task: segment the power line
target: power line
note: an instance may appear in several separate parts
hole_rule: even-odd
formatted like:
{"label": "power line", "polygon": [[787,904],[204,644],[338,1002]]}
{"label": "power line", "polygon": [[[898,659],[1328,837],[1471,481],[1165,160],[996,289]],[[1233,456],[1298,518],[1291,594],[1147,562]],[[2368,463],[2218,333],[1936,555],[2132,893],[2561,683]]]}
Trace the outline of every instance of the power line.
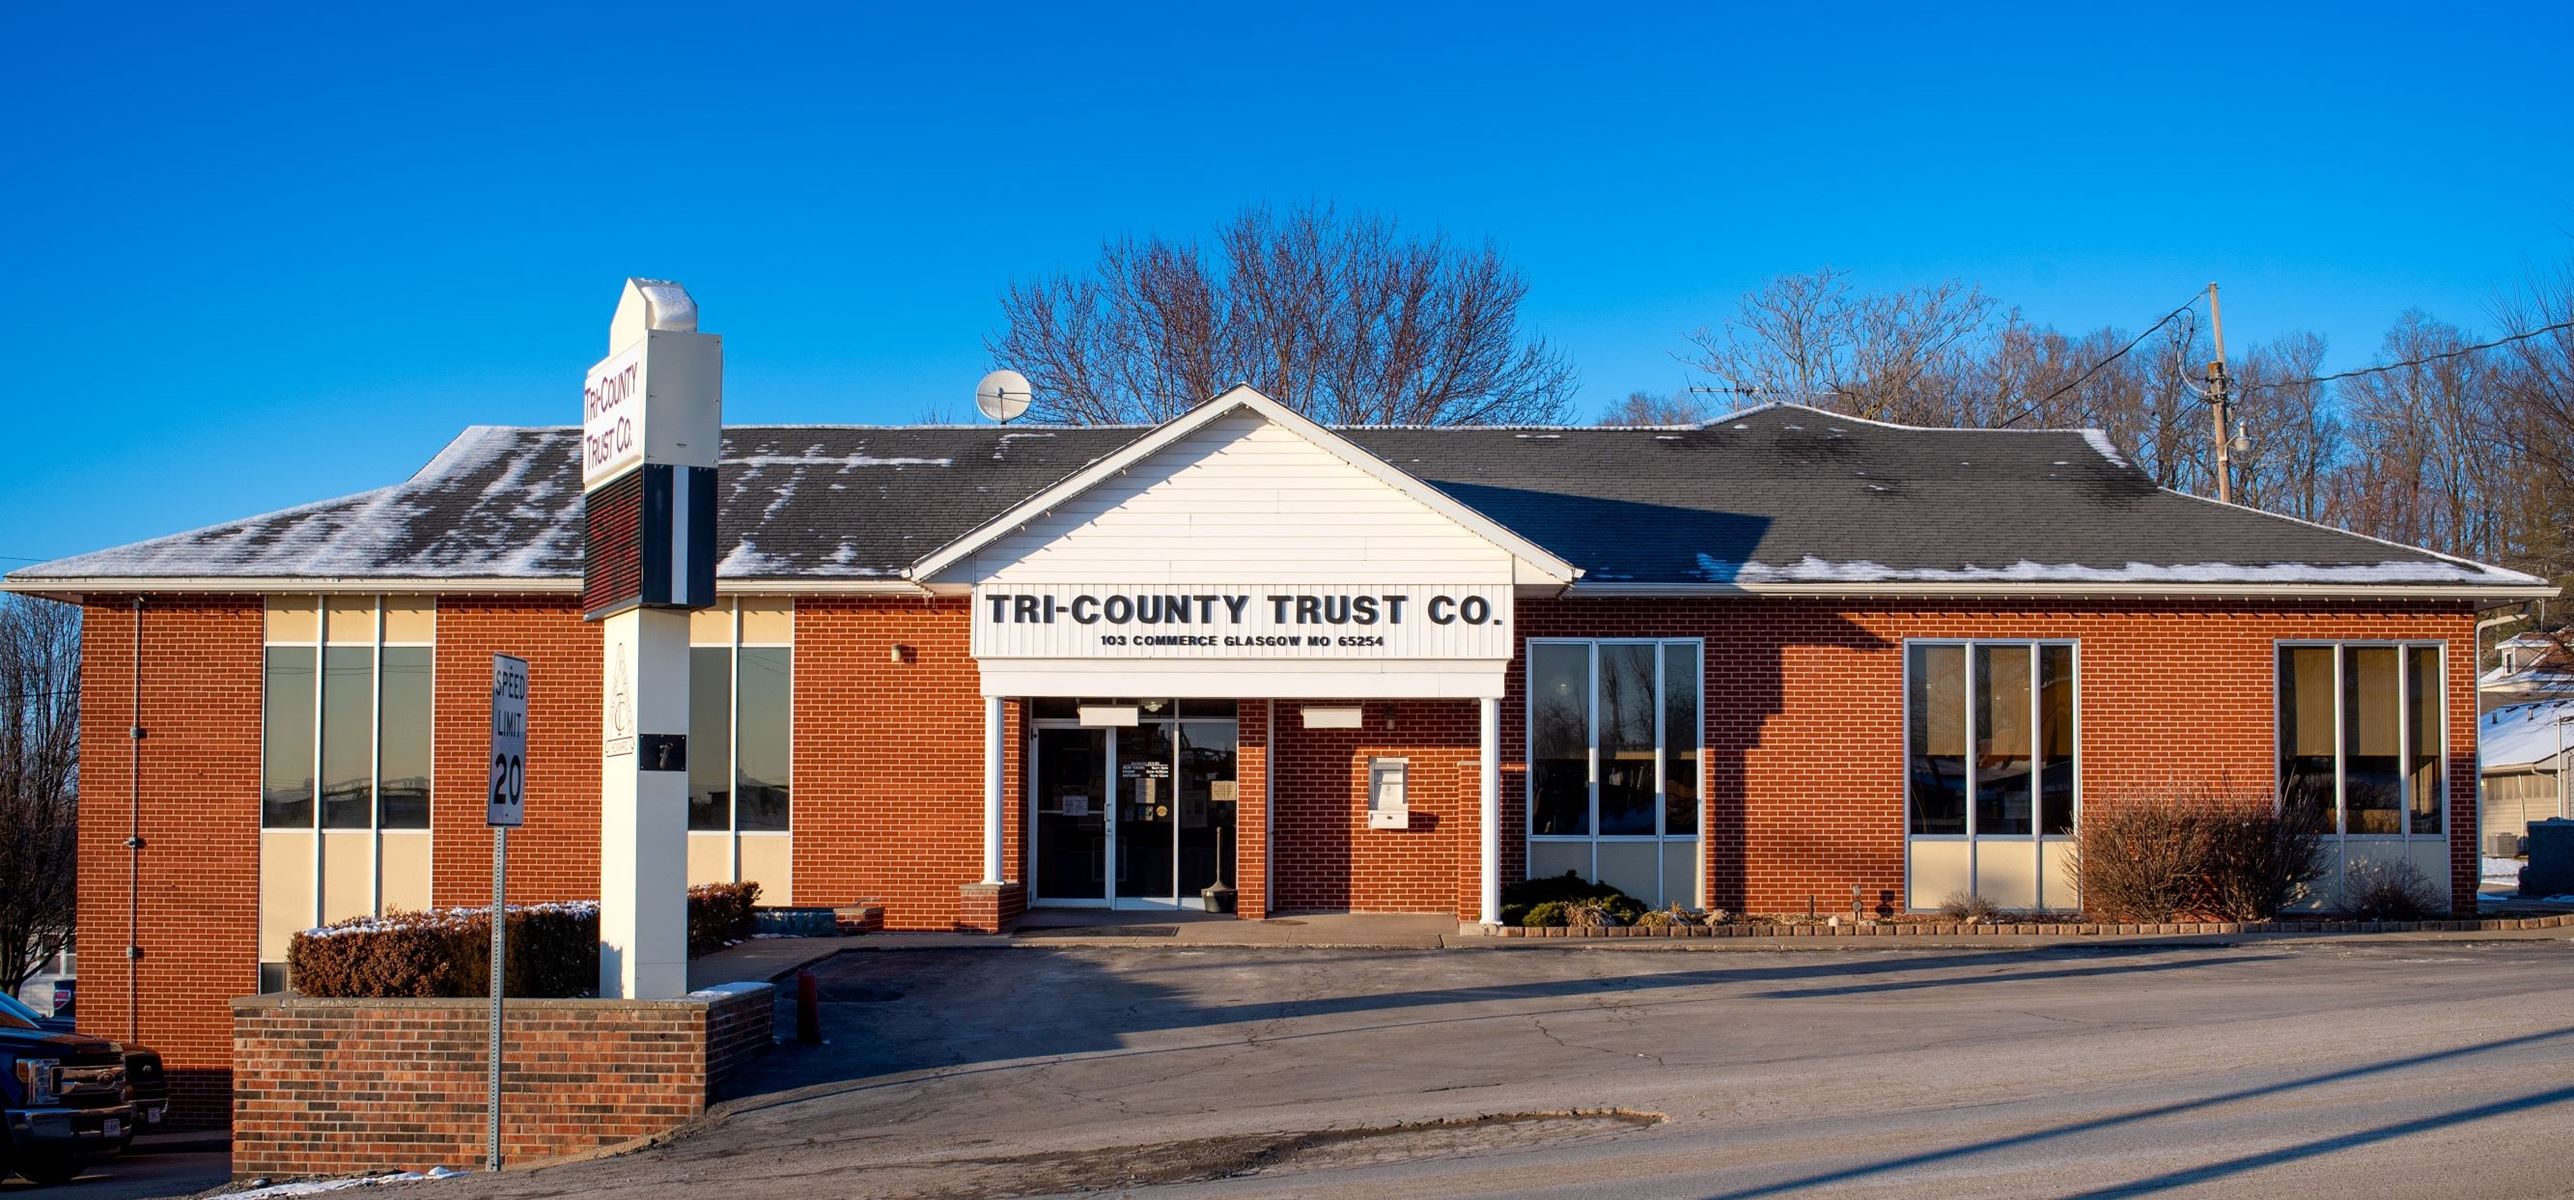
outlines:
{"label": "power line", "polygon": [[2001,427],[2011,426],[2041,410],[2056,399],[2080,386],[2099,372],[2125,355],[2147,338],[2179,315],[2197,305],[2206,293],[2196,293],[2187,301],[2166,314],[2115,352],[2094,365],[2072,381],[2057,389],[2011,418],[2001,423]]}
{"label": "power line", "polygon": [[2308,385],[2364,375],[2391,371],[2459,357],[2559,331],[2574,329],[2574,319],[2489,341],[2412,359],[2305,378],[2255,385],[2241,389],[2247,392]]}

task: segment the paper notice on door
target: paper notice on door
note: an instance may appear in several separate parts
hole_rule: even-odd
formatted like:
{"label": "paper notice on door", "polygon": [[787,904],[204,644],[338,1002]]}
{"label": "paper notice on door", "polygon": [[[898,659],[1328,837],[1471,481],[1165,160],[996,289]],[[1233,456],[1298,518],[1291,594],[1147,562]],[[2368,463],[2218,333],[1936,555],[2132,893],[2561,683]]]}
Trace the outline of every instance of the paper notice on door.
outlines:
{"label": "paper notice on door", "polygon": [[1059,806],[1062,815],[1079,817],[1090,815],[1090,797],[1086,794],[1065,794],[1060,797]]}
{"label": "paper notice on door", "polygon": [[1222,803],[1234,803],[1237,799],[1237,782],[1232,780],[1216,780],[1210,782],[1210,797],[1213,802]]}

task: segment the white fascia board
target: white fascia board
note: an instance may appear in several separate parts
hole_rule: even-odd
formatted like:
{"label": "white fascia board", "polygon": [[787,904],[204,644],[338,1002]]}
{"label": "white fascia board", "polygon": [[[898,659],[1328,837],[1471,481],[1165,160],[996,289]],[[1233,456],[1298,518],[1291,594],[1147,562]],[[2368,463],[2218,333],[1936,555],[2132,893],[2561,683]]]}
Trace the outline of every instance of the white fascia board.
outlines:
{"label": "white fascia board", "polygon": [[1552,579],[1569,582],[1580,577],[1582,571],[1489,518],[1362,449],[1327,428],[1291,410],[1246,385],[1239,385],[1167,422],[919,560],[904,573],[909,579],[925,582],[1048,511],[1094,487],[1198,429],[1239,409],[1246,409],[1285,428],[1510,553]]}
{"label": "white fascia board", "polygon": [[2071,583],[2015,582],[1973,583],[1941,582],[1827,583],[1636,583],[1578,581],[1563,591],[1567,598],[1597,597],[1742,598],[1775,597],[2217,597],[2240,598],[2433,599],[2504,603],[2517,600],[2555,598],[2561,591],[2553,586],[2405,584],[2382,585],[2223,583]]}

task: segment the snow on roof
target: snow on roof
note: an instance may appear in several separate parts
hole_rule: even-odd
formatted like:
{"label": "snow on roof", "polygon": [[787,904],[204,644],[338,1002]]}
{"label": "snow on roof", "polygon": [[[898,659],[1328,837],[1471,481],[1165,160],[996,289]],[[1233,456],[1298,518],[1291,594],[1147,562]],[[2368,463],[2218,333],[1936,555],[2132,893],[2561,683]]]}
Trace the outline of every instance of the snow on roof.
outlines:
{"label": "snow on roof", "polygon": [[1757,562],[1727,562],[1699,555],[1701,573],[1708,582],[1751,584],[1780,583],[2121,583],[2180,584],[2234,583],[2334,585],[2482,582],[2513,584],[2531,581],[2528,575],[2472,564],[2473,576],[2452,564],[2436,562],[2394,562],[2352,565],[2191,563],[2159,564],[2132,561],[2116,567],[2020,560],[2004,565],[1945,568],[1898,568],[1871,561],[1830,562],[1809,554],[1785,568]]}
{"label": "snow on roof", "polygon": [[[2479,720],[2478,739],[2482,768],[2489,771],[2499,767],[2535,767],[2553,763],[2560,744],[2557,722],[2560,718],[2574,721],[2574,700],[2557,700],[2505,706],[2486,712]],[[2574,746],[2574,727],[2568,727],[2563,734],[2567,746]]]}
{"label": "snow on roof", "polygon": [[[1347,427],[1337,430],[1360,448],[1584,572],[1586,583],[1624,587],[1734,585],[2132,585],[2177,589],[2244,586],[2456,589],[2457,594],[2546,587],[2535,577],[2160,488],[2092,430],[1924,430],[1776,403],[1694,427]],[[19,569],[6,582],[26,590],[95,587],[102,581],[333,581],[537,580],[569,586],[583,560],[578,434],[572,427],[467,428],[409,480],[384,488]],[[911,565],[1135,440],[1139,426],[728,426],[718,500],[719,578],[758,581],[900,579]]]}

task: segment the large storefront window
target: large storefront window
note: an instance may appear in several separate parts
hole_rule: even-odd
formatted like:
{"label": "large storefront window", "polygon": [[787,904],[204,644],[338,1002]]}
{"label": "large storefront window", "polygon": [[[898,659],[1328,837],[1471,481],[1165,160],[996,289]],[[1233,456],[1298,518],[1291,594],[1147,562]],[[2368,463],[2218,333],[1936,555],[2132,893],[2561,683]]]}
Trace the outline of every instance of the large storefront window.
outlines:
{"label": "large storefront window", "polygon": [[435,602],[426,597],[288,597],[271,597],[264,606],[261,782],[263,987],[282,984],[282,961],[288,941],[296,930],[355,916],[428,906]]}
{"label": "large storefront window", "polygon": [[2279,651],[2280,793],[2283,803],[2309,805],[2333,815],[2332,827],[2347,836],[2441,836],[2445,833],[2444,735],[2439,645],[2283,645]]}
{"label": "large storefront window", "polygon": [[762,884],[762,902],[776,906],[790,903],[791,768],[793,721],[793,621],[790,601],[728,598],[719,607],[692,615],[689,787],[690,882],[756,881]]}
{"label": "large storefront window", "polygon": [[1934,908],[1953,895],[1976,894],[2008,907],[2070,909],[2075,901],[2066,867],[2078,811],[2078,735],[2075,644],[2067,642],[1989,641],[1914,641],[1906,645],[1905,722],[1909,908]]}
{"label": "large storefront window", "polygon": [[1650,903],[1695,906],[1701,902],[1699,845],[1704,723],[1701,643],[1696,640],[1533,640],[1528,644],[1529,876],[1536,879],[1569,871],[1611,884]]}

